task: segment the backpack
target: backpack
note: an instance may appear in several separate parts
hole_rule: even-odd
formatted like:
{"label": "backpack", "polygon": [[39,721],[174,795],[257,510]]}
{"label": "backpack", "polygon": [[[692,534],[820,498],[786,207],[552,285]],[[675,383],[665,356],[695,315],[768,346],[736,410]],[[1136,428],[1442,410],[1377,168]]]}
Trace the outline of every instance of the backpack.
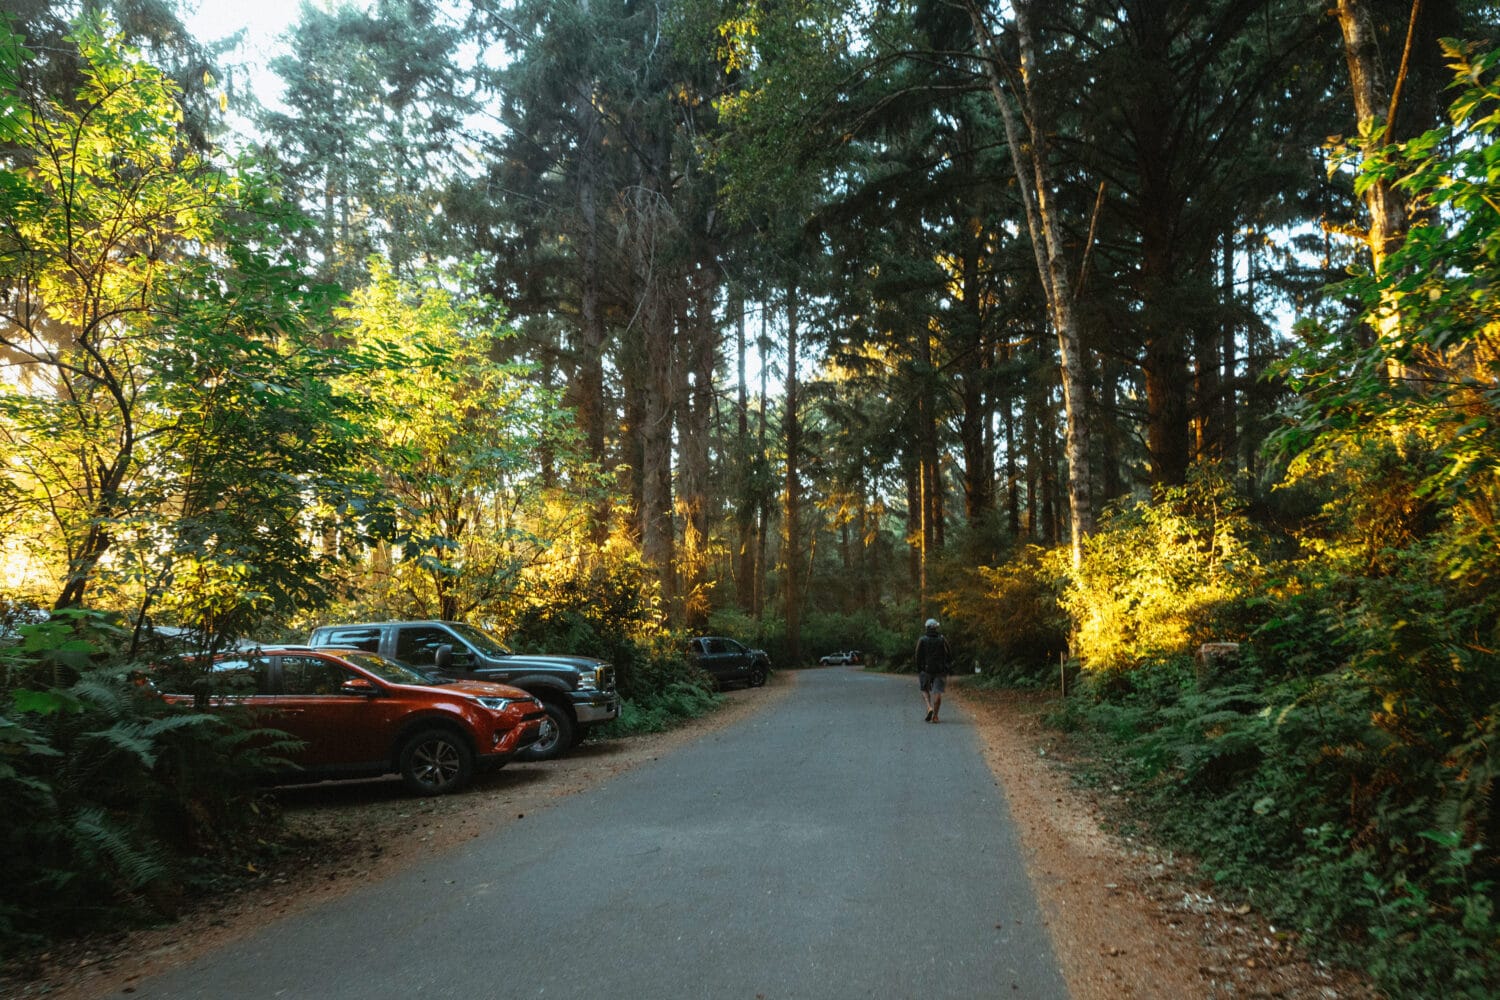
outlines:
{"label": "backpack", "polygon": [[929,674],[945,674],[949,672],[949,663],[951,652],[945,636],[925,634],[921,637],[922,651],[922,663],[921,670]]}

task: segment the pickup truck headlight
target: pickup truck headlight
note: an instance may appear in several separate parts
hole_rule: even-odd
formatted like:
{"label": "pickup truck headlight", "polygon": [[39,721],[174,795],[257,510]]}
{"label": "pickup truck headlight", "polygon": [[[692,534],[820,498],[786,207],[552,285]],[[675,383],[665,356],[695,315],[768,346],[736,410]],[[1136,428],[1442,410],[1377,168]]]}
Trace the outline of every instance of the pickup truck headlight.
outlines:
{"label": "pickup truck headlight", "polygon": [[492,710],[501,711],[507,708],[514,703],[514,700],[500,697],[477,697],[476,700],[483,706]]}
{"label": "pickup truck headlight", "polygon": [[594,671],[579,672],[577,686],[579,690],[597,690],[597,679]]}

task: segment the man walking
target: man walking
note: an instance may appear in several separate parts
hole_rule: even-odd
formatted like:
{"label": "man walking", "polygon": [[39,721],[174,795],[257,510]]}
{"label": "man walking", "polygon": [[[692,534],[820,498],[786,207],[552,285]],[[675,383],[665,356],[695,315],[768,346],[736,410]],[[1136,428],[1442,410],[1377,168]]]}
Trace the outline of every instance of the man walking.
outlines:
{"label": "man walking", "polygon": [[919,686],[927,709],[925,721],[932,723],[939,723],[939,714],[947,677],[951,670],[951,649],[946,639],[940,632],[940,627],[937,619],[927,619],[924,633],[918,640],[915,653],[915,659],[919,675]]}

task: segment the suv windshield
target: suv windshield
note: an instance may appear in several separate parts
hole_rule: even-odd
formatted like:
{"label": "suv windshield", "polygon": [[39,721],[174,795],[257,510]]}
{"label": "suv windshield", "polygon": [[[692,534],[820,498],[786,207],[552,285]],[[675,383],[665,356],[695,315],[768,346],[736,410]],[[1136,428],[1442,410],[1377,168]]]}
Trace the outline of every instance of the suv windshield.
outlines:
{"label": "suv windshield", "polygon": [[343,658],[382,679],[391,683],[418,685],[431,685],[435,682],[426,674],[380,655],[367,652],[351,652],[343,654]]}
{"label": "suv windshield", "polygon": [[448,627],[466,640],[477,650],[487,656],[508,656],[512,655],[511,651],[482,630],[463,623],[448,623]]}

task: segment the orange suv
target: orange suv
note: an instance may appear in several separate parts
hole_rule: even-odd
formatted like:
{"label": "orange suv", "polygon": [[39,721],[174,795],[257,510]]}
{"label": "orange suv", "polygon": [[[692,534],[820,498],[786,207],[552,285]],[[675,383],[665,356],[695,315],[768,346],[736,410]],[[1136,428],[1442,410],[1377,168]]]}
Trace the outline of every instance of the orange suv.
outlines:
{"label": "orange suv", "polygon": [[398,772],[410,790],[424,796],[456,791],[470,780],[477,769],[499,767],[540,738],[546,714],[540,701],[520,689],[487,682],[438,680],[382,656],[360,650],[284,647],[221,655],[207,671],[192,671],[185,683],[174,684],[159,676],[158,685],[180,689],[166,696],[172,702],[248,709],[259,725],[290,734],[303,744],[290,758],[298,768],[291,780],[308,781]]}

